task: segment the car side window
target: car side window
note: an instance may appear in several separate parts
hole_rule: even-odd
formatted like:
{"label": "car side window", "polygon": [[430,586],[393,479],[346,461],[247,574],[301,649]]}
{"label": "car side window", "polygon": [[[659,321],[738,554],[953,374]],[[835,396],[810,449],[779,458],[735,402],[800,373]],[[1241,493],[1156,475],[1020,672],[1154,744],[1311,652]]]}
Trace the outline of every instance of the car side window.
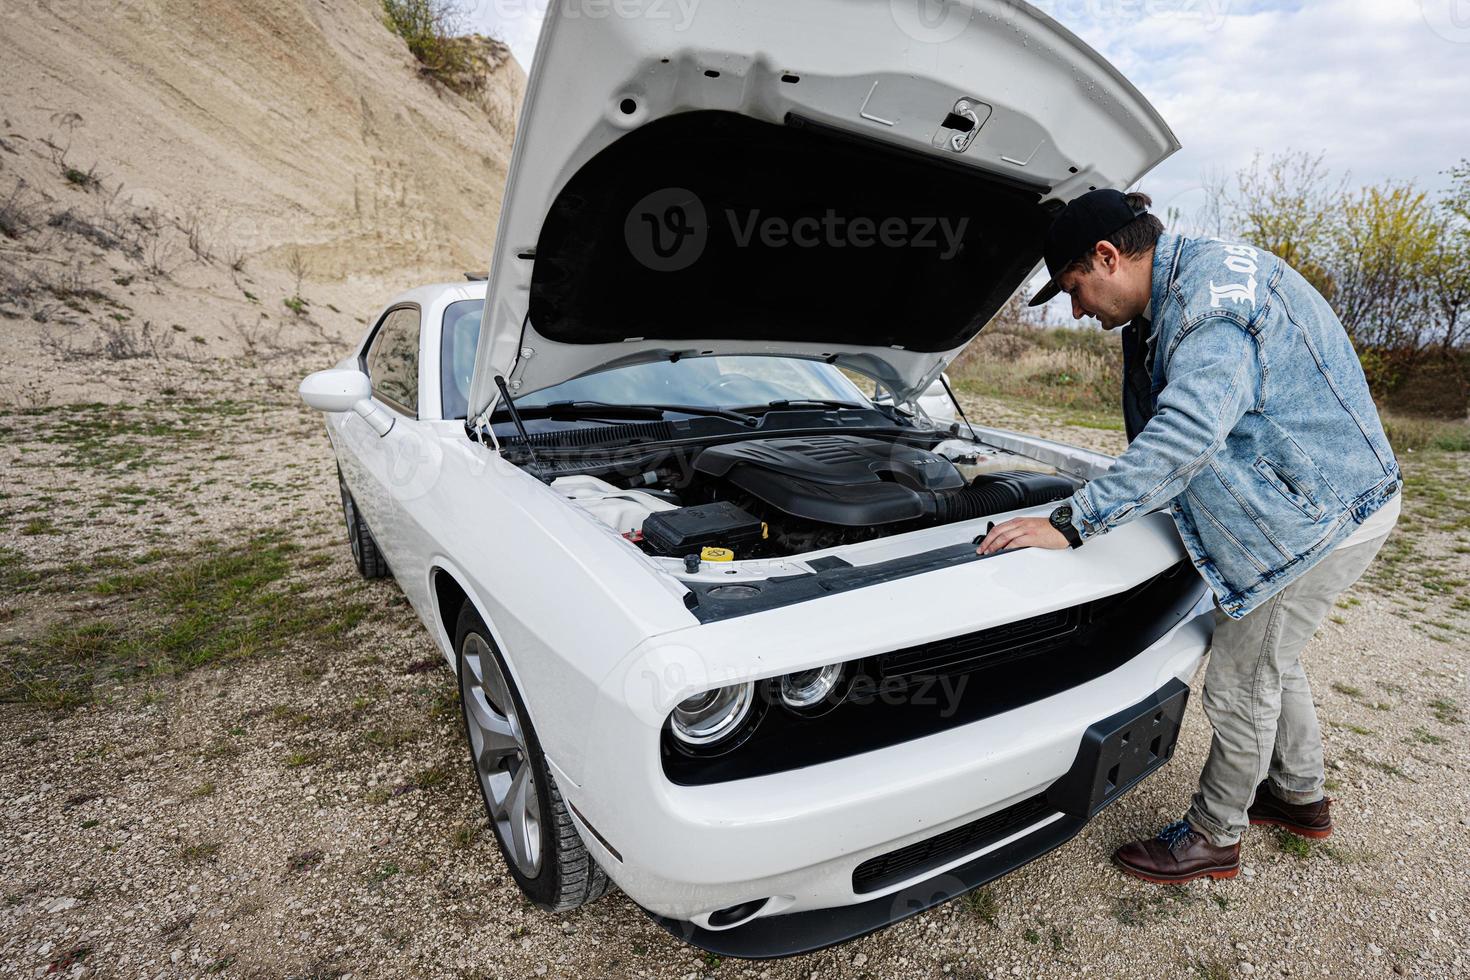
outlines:
{"label": "car side window", "polygon": [[442,417],[446,419],[461,419],[466,417],[468,408],[468,394],[473,371],[484,300],[463,300],[448,305],[445,311],[441,338],[441,383]]}
{"label": "car side window", "polygon": [[416,308],[405,307],[390,311],[379,328],[366,353],[366,367],[375,397],[408,414],[417,416],[418,405],[420,314]]}

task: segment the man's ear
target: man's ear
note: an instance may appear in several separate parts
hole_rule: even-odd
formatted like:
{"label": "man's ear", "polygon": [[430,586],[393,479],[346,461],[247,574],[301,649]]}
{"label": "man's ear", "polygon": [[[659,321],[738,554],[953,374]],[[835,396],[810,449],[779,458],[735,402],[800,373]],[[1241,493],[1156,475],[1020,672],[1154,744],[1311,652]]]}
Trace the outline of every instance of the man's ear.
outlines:
{"label": "man's ear", "polygon": [[1100,265],[1108,273],[1117,272],[1121,265],[1121,254],[1117,247],[1104,239],[1095,245],[1095,263]]}

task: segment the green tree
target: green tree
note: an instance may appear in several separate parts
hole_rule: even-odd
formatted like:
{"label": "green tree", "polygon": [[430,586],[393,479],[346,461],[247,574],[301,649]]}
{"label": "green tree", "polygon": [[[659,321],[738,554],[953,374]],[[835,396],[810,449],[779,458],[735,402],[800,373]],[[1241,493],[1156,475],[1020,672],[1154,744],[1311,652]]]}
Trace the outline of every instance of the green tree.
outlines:
{"label": "green tree", "polygon": [[1333,250],[1334,234],[1347,178],[1333,179],[1323,163],[1323,156],[1300,151],[1291,151],[1265,158],[1258,154],[1249,166],[1237,173],[1235,193],[1222,207],[1234,235],[1271,251],[1292,266],[1330,300],[1337,287],[1325,260]]}
{"label": "green tree", "polygon": [[1334,226],[1329,263],[1335,283],[1334,308],[1359,346],[1399,351],[1418,351],[1427,339],[1426,327],[1434,301],[1434,278],[1445,224],[1427,194],[1410,183],[1389,183],[1352,192],[1342,200],[1338,220]]}
{"label": "green tree", "polygon": [[1434,296],[1433,308],[1438,315],[1437,340],[1447,353],[1461,343],[1470,314],[1470,160],[1463,160],[1447,172],[1452,185],[1440,202],[1442,228],[1440,241],[1435,254],[1431,274]]}

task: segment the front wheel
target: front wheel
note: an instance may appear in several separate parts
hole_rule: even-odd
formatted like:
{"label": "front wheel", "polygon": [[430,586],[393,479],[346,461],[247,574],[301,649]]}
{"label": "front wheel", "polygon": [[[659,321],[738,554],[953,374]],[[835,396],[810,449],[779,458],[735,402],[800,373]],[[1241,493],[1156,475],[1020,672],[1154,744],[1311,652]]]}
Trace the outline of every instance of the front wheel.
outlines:
{"label": "front wheel", "polygon": [[379,549],[346,484],[339,467],[339,488],[350,548],[354,563],[364,579],[377,579],[385,577],[389,574],[388,564]]}
{"label": "front wheel", "polygon": [[464,603],[455,632],[461,701],[472,763],[490,821],[505,861],[522,892],[537,905],[550,911],[567,911],[594,901],[610,889],[610,881],[583,844],[547,766],[533,727],[493,639],[470,602]]}

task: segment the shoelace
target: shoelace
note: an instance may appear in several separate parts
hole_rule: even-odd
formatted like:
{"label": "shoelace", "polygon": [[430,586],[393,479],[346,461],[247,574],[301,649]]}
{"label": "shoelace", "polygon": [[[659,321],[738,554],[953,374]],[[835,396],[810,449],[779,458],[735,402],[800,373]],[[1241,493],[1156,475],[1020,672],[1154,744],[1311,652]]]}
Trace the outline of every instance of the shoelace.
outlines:
{"label": "shoelace", "polygon": [[1172,850],[1192,836],[1193,830],[1187,821],[1179,820],[1165,827],[1157,834],[1157,839],[1164,843],[1168,849]]}

